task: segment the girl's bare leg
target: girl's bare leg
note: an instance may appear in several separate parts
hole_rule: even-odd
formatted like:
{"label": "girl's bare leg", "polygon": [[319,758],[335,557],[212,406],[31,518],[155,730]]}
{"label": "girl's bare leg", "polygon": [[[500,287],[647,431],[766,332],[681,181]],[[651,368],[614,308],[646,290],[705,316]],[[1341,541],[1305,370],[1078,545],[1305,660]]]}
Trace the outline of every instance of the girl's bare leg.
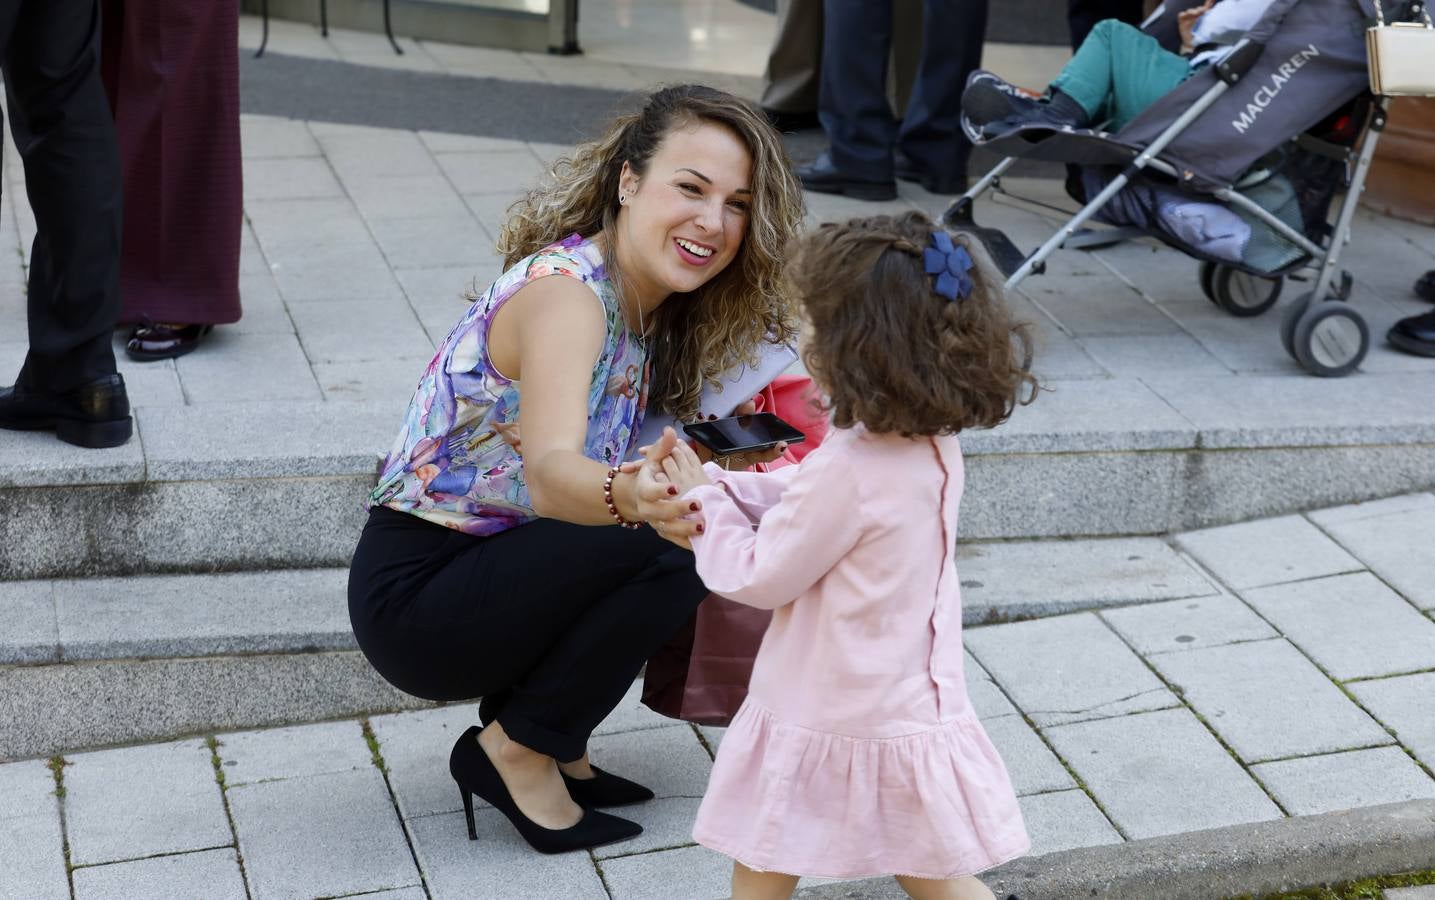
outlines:
{"label": "girl's bare leg", "polygon": [[954,879],[925,879],[906,876],[896,876],[896,880],[905,892],[914,900],[994,900],[994,894],[975,876],[966,876]]}
{"label": "girl's bare leg", "polygon": [[775,872],[757,872],[734,860],[732,884],[732,900],[788,900],[799,881],[799,877]]}

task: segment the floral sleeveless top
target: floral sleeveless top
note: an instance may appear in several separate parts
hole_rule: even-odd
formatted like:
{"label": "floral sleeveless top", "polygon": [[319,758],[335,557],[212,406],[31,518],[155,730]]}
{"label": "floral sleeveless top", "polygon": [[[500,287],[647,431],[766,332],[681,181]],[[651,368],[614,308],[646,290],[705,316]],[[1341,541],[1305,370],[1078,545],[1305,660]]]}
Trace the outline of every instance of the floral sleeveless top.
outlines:
{"label": "floral sleeveless top", "polygon": [[517,385],[497,371],[488,359],[487,338],[492,317],[515,292],[534,280],[555,274],[578,279],[593,289],[604,310],[607,332],[603,349],[594,366],[588,394],[588,425],[583,455],[611,466],[630,455],[646,403],[646,350],[626,326],[599,247],[576,234],[518,262],[492,283],[445,338],[419,383],[368,506],[383,505],[474,536],[492,535],[536,518],[525,481],[522,458],[503,437],[517,427],[520,394]]}

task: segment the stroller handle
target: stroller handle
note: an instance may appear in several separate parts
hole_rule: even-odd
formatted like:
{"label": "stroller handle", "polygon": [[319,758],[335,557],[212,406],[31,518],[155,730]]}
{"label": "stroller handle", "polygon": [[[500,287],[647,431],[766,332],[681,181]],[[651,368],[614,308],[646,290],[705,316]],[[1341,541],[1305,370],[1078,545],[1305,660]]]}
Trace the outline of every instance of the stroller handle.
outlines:
{"label": "stroller handle", "polygon": [[1265,49],[1265,44],[1244,37],[1234,45],[1233,49],[1215,64],[1214,68],[1219,78],[1228,85],[1234,85],[1250,71]]}

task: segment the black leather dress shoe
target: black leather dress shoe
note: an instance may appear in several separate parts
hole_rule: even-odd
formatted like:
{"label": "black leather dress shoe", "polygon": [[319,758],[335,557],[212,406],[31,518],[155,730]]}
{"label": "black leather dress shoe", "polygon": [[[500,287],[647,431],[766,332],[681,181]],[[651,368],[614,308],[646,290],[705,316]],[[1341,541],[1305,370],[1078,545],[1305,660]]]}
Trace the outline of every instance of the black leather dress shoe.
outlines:
{"label": "black leather dress shoe", "polygon": [[895,181],[877,181],[855,178],[838,171],[828,154],[824,153],[809,165],[799,167],[796,172],[804,188],[815,192],[844,195],[860,200],[881,201],[896,199]]}
{"label": "black leather dress shoe", "polygon": [[16,430],[53,430],[62,441],[86,448],[108,448],[122,445],[132,436],[133,424],[123,378],[118,374],[113,374],[60,394],[32,391],[19,384],[0,390],[0,428]]}
{"label": "black leather dress shoe", "polygon": [[134,326],[125,346],[127,356],[137,361],[155,361],[179,357],[193,351],[212,329],[213,325],[203,324],[180,325],[146,322]]}
{"label": "black leather dress shoe", "polygon": [[897,179],[920,184],[931,193],[953,195],[965,193],[969,184],[964,173],[938,175],[917,164],[909,158],[899,152],[895,162],[895,174]]}
{"label": "black leather dress shoe", "polygon": [[1397,348],[1408,353],[1428,357],[1435,357],[1435,312],[1400,319],[1392,326],[1387,335],[1388,341]]}
{"label": "black leather dress shoe", "polygon": [[763,112],[776,131],[783,133],[817,129],[821,126],[816,112],[788,112],[762,108]]}
{"label": "black leather dress shoe", "polygon": [[1435,304],[1435,269],[1427,272],[1416,281],[1413,289],[1415,294],[1422,299]]}

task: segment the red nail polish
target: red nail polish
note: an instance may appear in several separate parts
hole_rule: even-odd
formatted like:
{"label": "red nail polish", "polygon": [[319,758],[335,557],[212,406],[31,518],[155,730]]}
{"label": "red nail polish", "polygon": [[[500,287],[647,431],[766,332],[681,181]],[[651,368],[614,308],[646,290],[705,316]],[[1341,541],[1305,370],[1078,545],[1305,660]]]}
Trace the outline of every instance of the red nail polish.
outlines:
{"label": "red nail polish", "polygon": [[694,512],[699,511],[699,505],[695,502],[690,503],[690,510]]}
{"label": "red nail polish", "polygon": [[700,534],[704,533],[704,526],[701,524],[697,524],[696,529],[697,533]]}
{"label": "red nail polish", "polygon": [[674,496],[678,494],[678,492],[676,488],[670,485],[667,490],[667,491],[670,496]]}

